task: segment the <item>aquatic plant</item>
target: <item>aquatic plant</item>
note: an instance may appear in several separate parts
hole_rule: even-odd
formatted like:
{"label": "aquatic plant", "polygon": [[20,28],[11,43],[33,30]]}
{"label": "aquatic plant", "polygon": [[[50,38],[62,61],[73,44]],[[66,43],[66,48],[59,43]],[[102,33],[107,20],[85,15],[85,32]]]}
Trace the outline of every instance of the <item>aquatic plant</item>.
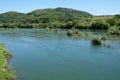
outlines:
{"label": "aquatic plant", "polygon": [[71,37],[82,37],[82,32],[77,29],[70,29],[69,31],[68,29],[67,35]]}
{"label": "aquatic plant", "polygon": [[67,35],[70,36],[74,33],[73,32],[72,30],[68,30]]}
{"label": "aquatic plant", "polygon": [[92,44],[95,45],[101,45],[102,44],[102,40],[99,38],[97,37],[92,39]]}
{"label": "aquatic plant", "polygon": [[120,35],[120,29],[117,27],[111,27],[108,32],[110,35]]}
{"label": "aquatic plant", "polygon": [[89,36],[90,33],[86,32],[84,32],[84,36]]}
{"label": "aquatic plant", "polygon": [[54,28],[54,31],[57,32],[59,31],[58,28]]}
{"label": "aquatic plant", "polygon": [[48,27],[47,26],[46,31],[50,31],[50,28]]}
{"label": "aquatic plant", "polygon": [[107,35],[103,35],[101,38],[101,40],[107,40],[109,37]]}

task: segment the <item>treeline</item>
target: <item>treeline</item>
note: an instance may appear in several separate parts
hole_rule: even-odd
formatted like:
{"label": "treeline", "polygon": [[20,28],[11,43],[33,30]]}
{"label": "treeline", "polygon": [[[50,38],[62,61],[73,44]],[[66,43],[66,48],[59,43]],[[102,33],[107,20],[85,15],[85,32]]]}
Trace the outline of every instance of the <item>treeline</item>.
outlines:
{"label": "treeline", "polygon": [[61,7],[53,9],[49,8],[47,9],[35,10],[31,12],[24,14],[26,13],[22,13],[14,12],[15,11],[8,12],[1,14],[0,15],[0,28],[59,28],[68,29],[72,28],[83,29],[108,29],[112,26],[120,26],[120,15],[110,16],[94,16],[89,13],[83,11],[73,10],[75,9],[63,8],[59,8]]}

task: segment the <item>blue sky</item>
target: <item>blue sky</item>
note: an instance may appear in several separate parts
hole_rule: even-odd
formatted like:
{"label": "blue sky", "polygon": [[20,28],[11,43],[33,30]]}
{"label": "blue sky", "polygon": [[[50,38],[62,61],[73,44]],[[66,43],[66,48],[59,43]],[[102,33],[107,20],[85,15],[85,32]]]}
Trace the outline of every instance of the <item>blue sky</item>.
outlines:
{"label": "blue sky", "polygon": [[120,12],[120,0],[0,0],[0,13],[3,13],[9,11],[16,11],[25,13],[30,12],[36,9],[52,8],[61,7],[71,8],[79,10],[86,11],[94,15],[110,15],[119,14]]}

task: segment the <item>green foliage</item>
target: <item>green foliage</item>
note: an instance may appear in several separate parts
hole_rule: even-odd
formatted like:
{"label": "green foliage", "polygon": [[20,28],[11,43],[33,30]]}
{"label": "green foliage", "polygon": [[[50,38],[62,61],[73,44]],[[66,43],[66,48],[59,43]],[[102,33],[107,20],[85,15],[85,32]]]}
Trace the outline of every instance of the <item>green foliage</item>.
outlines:
{"label": "green foliage", "polygon": [[114,25],[119,26],[120,26],[120,15],[110,16],[94,16],[87,12],[81,11],[76,10],[68,8],[64,8],[58,7],[60,8],[51,9],[53,8],[41,9],[35,10],[26,14],[25,13],[21,13],[12,11],[0,14],[0,28],[48,28],[46,27],[53,28],[69,29],[73,28],[80,29],[97,29],[101,30],[102,29],[106,30],[110,28],[110,27]]}
{"label": "green foliage", "polygon": [[77,29],[73,28],[73,29],[68,30],[67,35],[71,37],[82,37],[82,32]]}
{"label": "green foliage", "polygon": [[59,7],[53,10],[56,10],[57,12],[61,12],[66,15],[78,18],[81,17],[88,17],[88,16],[92,17],[93,16],[89,13],[84,11],[80,11],[68,8],[63,8]]}
{"label": "green foliage", "polygon": [[111,27],[109,30],[109,34],[112,35],[120,35],[120,31],[119,27]]}
{"label": "green foliage", "polygon": [[106,30],[109,29],[110,25],[109,24],[102,21],[96,21],[98,22],[93,22],[91,26],[91,29],[102,29]]}
{"label": "green foliage", "polygon": [[116,35],[120,35],[120,30],[115,30],[115,31],[110,34]]}
{"label": "green foliage", "polygon": [[117,25],[117,21],[113,18],[110,18],[109,20],[108,18],[106,22],[110,24],[110,26],[112,26]]}
{"label": "green foliage", "polygon": [[92,40],[92,44],[95,45],[101,45],[102,43],[101,39],[96,37],[97,38],[93,38]]}
{"label": "green foliage", "polygon": [[38,27],[40,26],[46,28],[46,24],[44,27],[44,23],[45,25],[46,23],[50,25],[48,26],[53,26],[58,28],[59,27],[65,28],[64,24],[65,25],[66,25],[67,28],[70,24],[69,22],[71,21],[78,20],[82,17],[92,17],[92,15],[86,12],[82,11],[74,10],[75,9],[64,8],[60,8],[50,9],[51,8],[47,9],[35,10],[31,12],[26,14],[17,12],[14,12],[12,11],[1,14],[0,15],[0,22],[4,24],[0,24],[0,27],[7,28],[5,27],[10,28],[16,27],[23,28],[33,28],[37,26]]}
{"label": "green foliage", "polygon": [[120,20],[120,14],[118,14],[113,17],[118,20],[119,18]]}
{"label": "green foliage", "polygon": [[118,26],[120,26],[120,14],[118,14],[113,17],[116,19]]}
{"label": "green foliage", "polygon": [[11,11],[9,12],[8,12],[0,14],[0,22],[7,23],[19,22],[23,22],[22,21],[26,16],[27,15],[23,13],[13,12],[15,11]]}
{"label": "green foliage", "polygon": [[16,79],[14,74],[13,73],[10,69],[10,68],[7,63],[7,59],[8,60],[13,56],[8,52],[6,51],[3,44],[0,44],[0,80],[15,80]]}
{"label": "green foliage", "polygon": [[101,38],[101,40],[107,40],[109,37],[107,35],[103,35]]}

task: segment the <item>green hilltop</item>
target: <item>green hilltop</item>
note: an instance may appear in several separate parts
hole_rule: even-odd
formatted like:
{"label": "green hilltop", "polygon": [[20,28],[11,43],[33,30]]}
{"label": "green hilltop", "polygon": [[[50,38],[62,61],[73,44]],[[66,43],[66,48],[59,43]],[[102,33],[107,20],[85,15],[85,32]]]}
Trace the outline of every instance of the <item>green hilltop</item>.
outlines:
{"label": "green hilltop", "polygon": [[91,14],[83,11],[73,10],[75,9],[63,8],[59,8],[61,7],[53,9],[52,8],[42,9],[35,10],[26,14],[25,13],[21,13],[12,11],[1,14],[0,15],[0,22],[8,23],[11,22],[9,23],[14,22],[20,22],[24,23],[22,22],[29,23],[38,23],[43,22],[41,23],[51,22],[58,21],[62,22],[65,21],[76,20],[80,18],[81,17],[85,17],[92,16]]}
{"label": "green hilltop", "polygon": [[57,7],[59,8],[53,8],[39,9],[32,11],[28,13],[23,13],[12,11],[11,11],[4,13],[0,14],[0,28],[60,28],[69,29],[74,27],[80,29],[109,29],[110,26],[115,26],[113,25],[119,26],[120,24],[120,15],[100,16],[95,16],[87,12],[73,9],[67,8]]}

